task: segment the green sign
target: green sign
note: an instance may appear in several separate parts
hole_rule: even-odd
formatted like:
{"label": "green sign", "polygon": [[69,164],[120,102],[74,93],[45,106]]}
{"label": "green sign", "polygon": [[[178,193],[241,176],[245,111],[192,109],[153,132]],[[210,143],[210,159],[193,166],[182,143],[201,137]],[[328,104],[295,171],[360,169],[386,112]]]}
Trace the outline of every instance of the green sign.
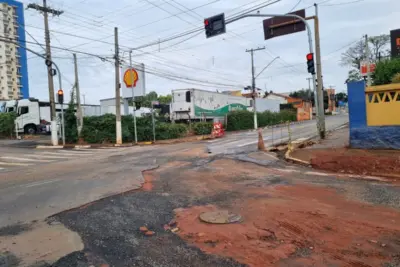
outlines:
{"label": "green sign", "polygon": [[226,115],[228,113],[232,111],[239,110],[247,110],[247,108],[245,105],[234,103],[236,104],[230,104],[220,108],[212,110],[210,109],[205,109],[195,105],[195,116],[205,116],[218,117],[222,117]]}

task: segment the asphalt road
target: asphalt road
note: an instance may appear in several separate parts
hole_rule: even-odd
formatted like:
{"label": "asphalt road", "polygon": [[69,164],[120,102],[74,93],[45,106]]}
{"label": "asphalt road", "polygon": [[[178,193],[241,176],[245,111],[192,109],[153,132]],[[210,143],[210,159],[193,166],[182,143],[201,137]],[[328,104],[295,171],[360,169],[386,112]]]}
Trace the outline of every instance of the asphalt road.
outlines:
{"label": "asphalt road", "polygon": [[[31,149],[1,148],[0,164],[3,168],[0,172],[0,227],[21,222],[26,222],[43,219],[53,214],[91,202],[114,194],[139,188],[142,182],[141,170],[151,167],[156,163],[150,155],[159,147],[137,147],[131,148],[89,150],[75,151],[77,150],[46,151]],[[145,149],[147,156],[142,154]]]}
{"label": "asphalt road", "polygon": [[[209,141],[207,146],[209,153],[216,154],[232,154],[248,152],[257,150],[258,136],[258,132],[254,131],[246,131],[226,135],[228,136],[222,139],[217,139]],[[289,132],[288,127],[285,125],[274,128],[268,128],[263,130],[263,137],[266,147],[289,141]],[[291,125],[290,126],[292,140],[317,136],[316,121],[314,120]],[[348,115],[326,116],[326,127],[327,131],[333,130],[342,125],[348,123]]]}
{"label": "asphalt road", "polygon": [[[372,255],[378,255],[383,259],[399,249],[400,245],[396,236],[387,239],[385,248],[379,247],[370,252],[368,238],[354,230],[349,230],[346,223],[357,225],[374,225],[371,219],[361,211],[342,211],[353,204],[348,199],[365,202],[359,206],[380,205],[376,210],[384,209],[388,206],[399,209],[399,188],[392,186],[363,180],[341,179],[331,175],[317,172],[301,166],[293,166],[279,160],[273,156],[267,157],[261,153],[260,158],[256,155],[230,155],[235,161],[227,161],[225,156],[221,155],[199,158],[182,155],[176,162],[152,171],[148,183],[152,184],[151,188],[112,197],[98,201],[89,206],[61,213],[53,218],[81,236],[85,245],[85,250],[67,255],[52,265],[52,267],[92,266],[188,267],[186,266],[231,267],[248,266],[234,261],[238,258],[243,263],[251,263],[264,256],[264,263],[248,264],[252,266],[370,266],[398,266],[397,259],[384,265],[370,263]],[[178,234],[185,228],[173,211],[193,208],[194,214],[197,207],[210,207],[210,205],[239,212],[245,217],[244,222],[234,226],[209,224],[199,229],[197,215],[187,221],[187,232],[179,235],[162,227],[175,218],[178,222]],[[289,232],[276,238],[276,246],[298,245],[297,252],[287,256],[284,249],[274,254],[275,246],[264,247],[262,242],[271,240],[252,240],[250,235],[252,227],[267,222],[263,229],[275,233],[284,228],[283,221],[293,223],[288,226]],[[337,241],[331,241],[337,233],[332,231],[330,238],[322,224],[329,221],[351,240],[349,246],[345,245],[336,250],[331,247]],[[278,188],[303,188],[300,199],[290,193],[287,197],[273,196]],[[321,243],[326,244],[328,252],[308,252],[309,246],[322,248],[317,232],[325,238]],[[325,263],[308,264],[301,262],[315,255],[316,259],[322,258]],[[154,236],[146,236],[138,229],[144,225],[155,232]],[[209,231],[213,232],[196,244],[192,244],[201,231],[203,235]],[[274,210],[275,203],[286,203],[289,199],[293,203]],[[317,195],[326,195],[328,202],[318,202]],[[226,237],[235,235],[234,231],[239,231],[238,238],[226,241]],[[355,220],[362,216],[367,217],[367,223],[361,223]],[[345,214],[345,223],[337,218],[341,211]],[[300,214],[307,214],[296,222],[290,220]],[[355,261],[349,250],[353,250],[360,255]],[[259,219],[252,220],[251,211],[260,215]],[[355,245],[353,241],[364,240],[363,244]],[[250,161],[264,167],[246,163],[240,161]],[[368,232],[377,232],[375,224]],[[298,237],[287,238],[297,232]],[[215,253],[204,253],[204,248]],[[311,233],[302,232],[309,227]],[[328,255],[334,250],[336,257]],[[249,200],[249,206],[241,206]],[[297,206],[296,200],[304,203]],[[396,226],[394,219],[391,228]],[[347,261],[356,262],[348,265]],[[254,249],[253,254],[247,254]],[[330,212],[324,211],[326,207]]]}
{"label": "asphalt road", "polygon": [[[105,197],[139,188],[143,182],[142,171],[146,169],[155,167],[164,162],[174,161],[173,152],[188,150],[196,144],[185,143],[174,145],[105,149],[71,150],[39,150],[35,149],[0,147],[0,227],[17,223],[43,219],[51,215],[101,199]],[[241,133],[231,134],[224,138],[204,143],[204,149],[214,154],[227,153],[256,150],[257,132],[243,132]],[[292,126],[293,138],[307,137],[315,135],[315,122],[312,121]],[[347,122],[347,117],[343,116],[327,117],[327,129],[332,129]],[[281,142],[288,138],[285,129],[276,128],[274,134],[274,142]],[[266,141],[272,143],[272,129],[264,130],[264,137]]]}

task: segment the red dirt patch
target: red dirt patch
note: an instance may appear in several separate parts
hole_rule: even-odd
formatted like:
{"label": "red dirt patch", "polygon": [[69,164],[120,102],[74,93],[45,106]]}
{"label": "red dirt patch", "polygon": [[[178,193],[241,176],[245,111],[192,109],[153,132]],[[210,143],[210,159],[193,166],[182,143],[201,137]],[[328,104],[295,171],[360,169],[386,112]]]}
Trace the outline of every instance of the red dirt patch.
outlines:
{"label": "red dirt patch", "polygon": [[[243,223],[224,225],[214,225],[201,222],[198,217],[203,212],[217,210],[216,205],[199,206],[175,210],[177,223],[180,230],[177,234],[186,241],[195,245],[205,252],[231,258],[253,267],[280,266],[381,266],[385,263],[391,262],[393,257],[400,252],[400,213],[396,210],[380,206],[375,206],[346,199],[334,189],[304,184],[287,185],[275,184],[263,184],[266,176],[281,177],[289,177],[294,175],[246,163],[241,163],[230,160],[218,160],[207,166],[213,171],[197,170],[180,170],[176,172],[176,181],[179,181],[179,192],[184,192],[189,196],[211,197],[210,203],[214,203],[216,195],[223,204],[224,208],[243,217]],[[224,193],[235,193],[230,195]]]}
{"label": "red dirt patch", "polygon": [[144,171],[143,174],[144,182],[142,186],[141,190],[146,191],[152,191],[153,187],[153,183],[154,179],[153,171]]}
{"label": "red dirt patch", "polygon": [[306,149],[295,151],[291,156],[304,160],[309,160],[314,168],[322,169],[327,171],[351,173],[351,174],[374,175],[400,178],[400,154],[398,151],[376,150],[364,150],[354,149],[341,148],[337,149]]}
{"label": "red dirt patch", "polygon": [[177,221],[181,230],[178,234],[185,240],[196,245],[205,252],[233,258],[238,261],[255,267],[278,266],[295,266],[300,263],[310,266],[326,266],[330,264],[340,266],[380,266],[385,262],[390,262],[391,255],[400,252],[400,244],[386,240],[395,233],[399,236],[400,227],[397,223],[400,219],[400,215],[392,210],[380,207],[375,207],[345,200],[333,190],[307,186],[278,186],[272,193],[270,198],[247,199],[241,204],[233,206],[233,210],[240,213],[244,219],[244,223],[225,225],[213,225],[200,222],[198,216],[203,212],[215,210],[215,206],[196,207],[176,211]]}

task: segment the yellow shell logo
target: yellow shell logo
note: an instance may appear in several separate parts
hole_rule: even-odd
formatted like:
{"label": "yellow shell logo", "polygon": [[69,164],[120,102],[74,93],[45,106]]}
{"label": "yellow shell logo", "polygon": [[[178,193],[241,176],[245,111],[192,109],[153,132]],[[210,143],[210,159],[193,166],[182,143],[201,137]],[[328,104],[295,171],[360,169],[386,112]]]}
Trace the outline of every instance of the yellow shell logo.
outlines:
{"label": "yellow shell logo", "polygon": [[[137,81],[139,80],[137,71],[134,69],[129,69],[125,71],[123,80],[127,88],[136,87]],[[133,82],[132,80],[133,77]]]}

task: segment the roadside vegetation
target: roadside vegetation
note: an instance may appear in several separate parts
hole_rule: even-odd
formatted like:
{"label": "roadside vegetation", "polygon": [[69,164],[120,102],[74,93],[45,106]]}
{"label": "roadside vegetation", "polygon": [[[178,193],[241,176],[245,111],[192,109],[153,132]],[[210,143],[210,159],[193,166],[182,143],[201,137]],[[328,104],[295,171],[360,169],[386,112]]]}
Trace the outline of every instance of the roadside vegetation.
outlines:
{"label": "roadside vegetation", "polygon": [[[229,131],[252,129],[254,128],[254,113],[249,111],[235,111],[228,114],[227,118],[228,122],[227,121],[226,129]],[[283,110],[277,113],[266,111],[258,114],[258,121],[259,127],[264,127],[283,123],[296,121],[296,113],[290,110]]]}
{"label": "roadside vegetation", "polygon": [[16,117],[16,113],[12,113],[14,112],[10,113],[0,113],[0,137],[5,138],[9,138],[13,136],[14,131],[15,127],[14,125],[14,121]]}

